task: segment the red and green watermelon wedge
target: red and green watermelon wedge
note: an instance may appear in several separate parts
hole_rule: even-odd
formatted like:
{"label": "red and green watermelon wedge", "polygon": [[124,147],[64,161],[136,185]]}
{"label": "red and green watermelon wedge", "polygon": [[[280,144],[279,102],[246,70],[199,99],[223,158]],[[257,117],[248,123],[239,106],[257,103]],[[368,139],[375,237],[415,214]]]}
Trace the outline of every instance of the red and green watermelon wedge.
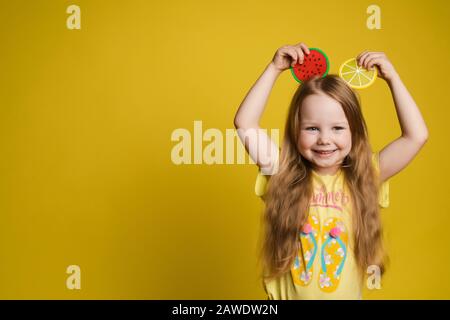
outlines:
{"label": "red and green watermelon wedge", "polygon": [[317,75],[321,77],[325,77],[328,73],[329,69],[329,62],[328,58],[325,53],[321,50],[317,48],[310,48],[310,54],[304,56],[303,64],[297,64],[290,68],[293,76],[297,81],[301,83]]}

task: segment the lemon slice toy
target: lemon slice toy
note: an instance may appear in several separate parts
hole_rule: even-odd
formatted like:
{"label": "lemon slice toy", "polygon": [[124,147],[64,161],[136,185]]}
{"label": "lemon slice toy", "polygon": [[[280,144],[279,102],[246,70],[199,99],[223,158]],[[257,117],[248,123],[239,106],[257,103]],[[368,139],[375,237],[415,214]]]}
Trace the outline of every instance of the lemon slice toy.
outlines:
{"label": "lemon slice toy", "polygon": [[329,68],[329,62],[328,58],[325,53],[321,50],[317,48],[309,48],[310,54],[304,56],[304,60],[302,64],[297,63],[297,64],[290,68],[293,76],[295,80],[301,83],[315,76],[324,77],[328,74]]}
{"label": "lemon slice toy", "polygon": [[339,76],[351,87],[357,89],[361,89],[366,88],[373,84],[377,77],[377,71],[376,67],[373,67],[373,70],[368,70],[362,67],[358,66],[356,59],[352,58],[343,63],[340,67],[339,72]]}

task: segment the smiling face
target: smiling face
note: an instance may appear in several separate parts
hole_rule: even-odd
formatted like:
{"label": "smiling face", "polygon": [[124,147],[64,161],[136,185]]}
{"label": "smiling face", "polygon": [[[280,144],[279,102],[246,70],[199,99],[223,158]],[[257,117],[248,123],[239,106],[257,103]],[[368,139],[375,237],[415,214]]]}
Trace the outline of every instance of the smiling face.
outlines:
{"label": "smiling face", "polygon": [[301,109],[300,136],[299,134],[298,148],[302,156],[311,162],[315,171],[322,175],[335,174],[341,166],[345,158],[350,152],[352,145],[350,128],[347,119],[340,103],[325,94],[314,94],[306,97],[303,101]]}

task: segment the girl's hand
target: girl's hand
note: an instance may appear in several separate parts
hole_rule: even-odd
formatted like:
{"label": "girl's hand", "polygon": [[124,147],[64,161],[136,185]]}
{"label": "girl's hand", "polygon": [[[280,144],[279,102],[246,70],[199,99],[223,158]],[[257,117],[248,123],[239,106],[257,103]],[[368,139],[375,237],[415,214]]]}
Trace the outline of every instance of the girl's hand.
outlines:
{"label": "girl's hand", "polygon": [[278,49],[275,54],[271,63],[275,66],[275,68],[281,72],[293,66],[297,63],[302,64],[304,60],[304,54],[309,55],[310,53],[309,49],[307,45],[303,43],[298,44],[293,46],[289,45],[284,46]]}
{"label": "girl's hand", "polygon": [[378,73],[379,77],[387,81],[391,80],[398,75],[392,64],[387,57],[384,52],[373,52],[365,51],[360,53],[356,59],[359,66],[361,66],[368,70],[372,70],[373,66],[376,66]]}

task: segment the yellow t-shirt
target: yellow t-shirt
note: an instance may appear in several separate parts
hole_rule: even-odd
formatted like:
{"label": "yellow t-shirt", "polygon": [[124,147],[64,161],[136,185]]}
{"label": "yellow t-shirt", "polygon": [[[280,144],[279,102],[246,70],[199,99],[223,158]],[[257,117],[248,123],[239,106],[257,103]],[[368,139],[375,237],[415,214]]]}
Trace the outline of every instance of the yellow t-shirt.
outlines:
{"label": "yellow t-shirt", "polygon": [[[309,210],[308,223],[299,234],[300,246],[298,254],[290,271],[280,277],[270,281],[264,280],[264,288],[270,300],[336,299],[362,299],[362,286],[353,252],[353,237],[351,223],[351,199],[348,189],[344,183],[343,171],[340,169],[335,175],[320,175],[313,170],[313,193]],[[259,170],[254,191],[257,196],[263,196],[266,190],[267,182],[270,176],[263,175]],[[389,206],[389,184],[387,180],[381,185],[379,197],[379,205],[385,208]],[[374,153],[372,159],[377,173],[379,173],[379,153]]]}

